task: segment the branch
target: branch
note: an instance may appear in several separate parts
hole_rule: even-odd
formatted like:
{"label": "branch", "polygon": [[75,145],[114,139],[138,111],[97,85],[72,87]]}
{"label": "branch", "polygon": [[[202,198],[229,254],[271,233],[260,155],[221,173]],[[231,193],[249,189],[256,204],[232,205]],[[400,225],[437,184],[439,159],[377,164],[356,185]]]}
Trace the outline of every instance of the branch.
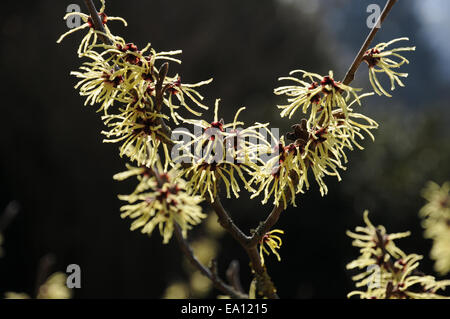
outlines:
{"label": "branch", "polygon": [[[364,55],[374,38],[379,28],[393,7],[397,0],[388,0],[384,9],[379,19],[375,25],[372,29],[365,41],[361,47],[359,52],[355,58],[343,81],[344,84],[347,85],[353,81],[356,72],[363,60]],[[250,239],[249,246],[254,246],[256,247],[266,233],[278,222],[281,212],[285,210],[283,205],[276,205],[272,210],[268,216],[265,221],[260,223]],[[286,187],[285,191],[286,197],[286,201],[289,201],[291,194]],[[297,178],[297,176],[293,176],[291,173],[291,178]]]}
{"label": "branch", "polygon": [[43,285],[48,278],[51,273],[51,270],[54,265],[56,261],[55,256],[52,254],[46,254],[40,259],[37,272],[35,288],[35,296],[37,299],[41,285]]}
{"label": "branch", "polygon": [[226,294],[236,299],[248,299],[248,295],[236,290],[232,287],[223,282],[217,275],[217,265],[213,261],[211,267],[212,271],[204,266],[196,257],[192,249],[189,244],[183,236],[179,225],[176,222],[174,225],[175,236],[181,249],[184,254],[194,267],[195,267],[204,275],[211,280],[215,287]]}
{"label": "branch", "polygon": [[20,204],[16,201],[11,201],[6,207],[3,213],[0,217],[0,233],[4,231],[10,224],[19,212],[20,208]]}
{"label": "branch", "polygon": [[[234,298],[241,299],[248,299],[248,295],[242,293],[236,290],[232,287],[226,284],[218,277],[216,272],[212,272],[201,264],[195,256],[188,242],[184,239],[179,225],[175,222],[175,236],[182,251],[192,264],[195,267],[204,275],[210,279],[216,288],[227,294]],[[94,30],[106,33],[99,16],[94,4],[93,4],[92,0],[84,0],[85,4],[88,9],[94,25]],[[168,69],[168,63],[164,63],[160,69],[157,86],[157,109],[160,110],[163,102],[163,93],[162,84],[167,73]],[[171,130],[161,118],[160,123],[162,127],[164,134],[170,136]],[[106,44],[112,44],[111,40],[101,34],[100,36],[101,41]],[[165,139],[161,139],[161,141],[167,144],[170,149],[173,145],[173,141],[168,141]],[[152,170],[153,175],[158,179],[158,174]]]}
{"label": "branch", "polygon": [[226,272],[226,276],[228,281],[237,291],[244,292],[240,279],[240,266],[238,261],[237,260],[233,260],[230,264]]}
{"label": "branch", "polygon": [[[261,263],[257,247],[265,233],[267,233],[278,221],[281,213],[284,209],[283,205],[275,206],[264,222],[261,222],[251,237],[245,235],[239,227],[235,225],[232,219],[222,205],[218,196],[210,204],[218,216],[219,222],[245,250],[250,259],[251,267],[255,274],[259,291],[269,298],[278,298],[275,288],[269,276],[265,267]],[[191,248],[182,235],[179,225],[175,223],[175,234],[181,249],[191,263],[213,282],[218,289],[235,298],[248,298],[248,296],[238,291],[232,287],[226,284],[217,276],[215,263],[212,264],[212,271],[200,263],[196,258]],[[388,0],[388,1],[380,17],[375,26],[371,31],[360,49],[359,53],[354,60],[343,81],[347,85],[353,81],[356,72],[363,60],[364,55],[378,30],[377,26],[383,22],[397,0]],[[95,30],[106,33],[92,0],[84,0],[92,18]],[[158,111],[162,108],[162,95],[164,91],[162,87],[162,83],[167,71],[168,65],[164,64],[159,71],[158,92],[156,102]],[[161,118],[161,124],[165,135],[170,133],[170,126],[169,128]],[[161,141],[166,144],[170,148],[174,145],[173,141],[165,139]],[[111,40],[100,34],[102,42],[110,44]],[[286,200],[290,200],[290,192],[286,192]],[[297,178],[296,175],[291,178]]]}
{"label": "branch", "polygon": [[381,27],[381,23],[382,24],[394,5],[398,0],[388,0],[385,7],[382,12],[382,13],[377,22],[370,32],[365,41],[361,47],[359,52],[355,58],[346,75],[343,81],[343,84],[348,85],[354,80],[355,74],[360,65],[363,61],[364,55],[368,49],[376,34]]}
{"label": "branch", "polygon": [[98,34],[98,35],[102,41],[106,44],[112,45],[113,44],[111,40],[107,37],[103,35],[106,34],[106,30],[103,26],[102,21],[100,17],[92,0],[84,0],[84,2],[90,14],[94,27],[94,29],[102,33]]}
{"label": "branch", "polygon": [[[284,204],[279,204],[274,207],[268,216],[265,221],[260,223],[257,228],[254,232],[250,241],[250,245],[257,245],[261,241],[263,237],[278,221],[281,214],[284,210]],[[290,200],[292,195],[287,185],[284,190],[286,201],[287,202]],[[297,173],[291,171],[290,176],[294,183],[298,183],[298,178]]]}
{"label": "branch", "polygon": [[[379,19],[375,25],[370,32],[355,58],[346,75],[343,82],[346,85],[350,84],[353,80],[356,72],[363,60],[364,55],[373,40],[381,25],[393,7],[397,0],[388,0],[384,9]],[[260,223],[260,224],[252,236],[250,244],[253,245],[258,243],[264,235],[267,232],[276,224],[282,211],[284,210],[283,206],[275,206],[264,222]],[[285,189],[287,200],[290,198],[290,193]]]}

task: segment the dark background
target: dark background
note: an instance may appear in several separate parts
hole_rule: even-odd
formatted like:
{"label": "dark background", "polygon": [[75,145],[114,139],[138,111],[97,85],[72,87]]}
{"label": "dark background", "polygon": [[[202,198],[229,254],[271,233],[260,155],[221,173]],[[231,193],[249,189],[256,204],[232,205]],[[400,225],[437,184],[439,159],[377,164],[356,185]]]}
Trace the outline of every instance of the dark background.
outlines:
{"label": "dark background", "polygon": [[[79,3],[84,11],[82,1],[3,1],[0,16],[1,91],[0,162],[0,212],[14,199],[20,203],[21,211],[5,232],[5,256],[0,261],[0,295],[7,291],[33,293],[39,261],[45,254],[52,253],[57,259],[51,271],[64,271],[68,263],[80,264],[82,271],[82,288],[75,292],[76,298],[159,298],[172,280],[184,280],[188,276],[182,265],[182,257],[174,241],[164,246],[157,232],[150,238],[129,230],[130,220],[120,220],[117,194],[130,192],[130,185],[113,181],[112,175],[124,169],[124,159],[119,159],[117,145],[102,144],[102,123],[94,108],[83,107],[83,100],[73,88],[76,80],[68,74],[80,65],[75,51],[84,32],[75,33],[58,46],[55,41],[67,28],[62,18],[69,3]],[[398,1],[374,42],[383,42],[407,35],[418,50],[409,56],[412,63],[403,69],[411,75],[405,82],[408,87],[395,90],[393,98],[370,97],[360,111],[381,123],[374,142],[365,141],[366,150],[351,152],[347,171],[342,173],[342,183],[328,177],[329,194],[323,199],[315,186],[297,200],[298,208],[290,208],[284,213],[277,227],[285,230],[281,264],[273,256],[266,258],[269,269],[281,297],[302,298],[342,298],[354,288],[345,264],[358,256],[345,232],[362,223],[362,210],[369,209],[374,223],[385,225],[390,232],[412,230],[412,236],[399,242],[404,251],[426,255],[421,269],[432,274],[432,263],[427,256],[432,242],[423,239],[418,212],[424,201],[419,194],[426,181],[433,180],[439,183],[449,179],[449,77],[448,22],[450,13],[447,0],[415,1]],[[248,107],[241,117],[247,122],[268,122],[286,132],[293,123],[280,117],[275,105],[283,101],[271,92],[278,85],[277,78],[299,68],[323,74],[333,69],[337,77],[343,77],[369,30],[366,26],[366,6],[372,2],[384,6],[384,1],[224,0],[134,1],[107,1],[107,14],[126,18],[130,26],[126,29],[116,22],[109,23],[111,30],[142,47],[148,40],[158,50],[183,49],[183,65],[171,70],[180,72],[185,82],[193,82],[215,77],[214,82],[202,90],[210,106],[217,97],[222,98],[221,111],[227,121],[240,106]],[[224,204],[243,229],[253,228],[271,209],[271,205],[263,206],[243,192],[239,200],[224,200]],[[219,260],[221,274],[232,259],[240,259],[244,286],[248,287],[250,277],[245,253],[228,235],[222,238]],[[363,65],[352,86],[368,88],[367,70]]]}

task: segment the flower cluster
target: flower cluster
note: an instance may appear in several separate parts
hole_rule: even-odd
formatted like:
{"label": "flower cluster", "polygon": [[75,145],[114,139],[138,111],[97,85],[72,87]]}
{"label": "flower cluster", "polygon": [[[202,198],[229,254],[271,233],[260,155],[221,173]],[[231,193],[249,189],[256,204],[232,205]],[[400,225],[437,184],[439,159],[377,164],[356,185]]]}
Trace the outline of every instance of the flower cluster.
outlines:
{"label": "flower cluster", "polygon": [[[169,299],[206,298],[210,293],[214,286],[210,280],[185,260],[183,267],[189,278],[185,281],[176,280],[170,283],[168,287],[165,290],[162,298]],[[216,259],[220,251],[220,240],[226,232],[220,225],[215,214],[208,214],[207,219],[201,224],[201,235],[197,236],[195,240],[190,241],[190,245],[196,257],[202,264],[206,265]],[[232,262],[232,265],[236,265],[238,262]]]}
{"label": "flower cluster", "polygon": [[[207,196],[212,203],[217,196],[219,180],[225,185],[227,197],[231,198],[231,192],[238,199],[240,190],[239,181],[243,183],[247,190],[254,191],[245,175],[250,175],[259,170],[258,164],[260,160],[258,154],[268,143],[257,129],[266,128],[268,124],[257,123],[249,127],[241,128],[244,123],[238,120],[238,116],[245,108],[238,109],[233,122],[225,123],[223,119],[219,120],[218,111],[220,100],[216,100],[213,120],[209,122],[204,120],[186,120],[184,121],[197,127],[200,133],[196,135],[186,131],[179,131],[180,135],[185,135],[192,140],[187,143],[180,142],[178,150],[182,152],[181,158],[191,164],[183,169],[182,175],[189,179],[187,186],[191,194],[198,194],[203,197]],[[257,140],[263,143],[258,145]]]}
{"label": "flower cluster", "polygon": [[447,274],[450,270],[450,183],[448,182],[444,183],[441,188],[437,183],[429,182],[423,193],[424,198],[429,202],[420,210],[420,215],[423,219],[422,224],[425,230],[425,237],[433,240],[433,245],[431,251],[431,258],[435,260],[435,270],[442,275]]}
{"label": "flower cluster", "polygon": [[[226,123],[218,114],[220,100],[216,100],[213,121],[186,118],[184,112],[199,118],[208,107],[202,102],[203,96],[196,90],[213,79],[192,84],[182,83],[180,74],[169,75],[169,63],[182,63],[177,57],[182,51],[157,52],[150,44],[140,47],[112,33],[106,24],[112,20],[127,21],[118,17],[108,17],[105,12],[105,0],[101,0],[102,6],[99,12],[100,22],[93,21],[89,15],[76,12],[67,14],[65,19],[78,15],[85,23],[65,34],[57,41],[78,30],[89,29],[78,49],[78,56],[86,60],[78,71],[70,73],[80,80],[75,87],[85,99],[85,105],[98,105],[106,128],[102,131],[105,143],[120,143],[120,156],[125,156],[137,166],[127,165],[127,170],[114,176],[117,181],[136,176],[138,183],[132,194],[118,196],[127,203],[120,208],[122,218],[132,218],[131,230],[141,229],[142,233],[150,235],[158,227],[164,243],[168,243],[177,227],[181,229],[183,236],[206,217],[199,204],[206,198],[212,203],[217,197],[221,183],[225,186],[227,197],[238,197],[242,186],[252,194],[251,199],[262,194],[264,204],[273,199],[273,204],[287,206],[288,202],[295,206],[296,195],[309,188],[310,182],[308,175],[312,175],[318,184],[322,195],[328,191],[324,178],[328,175],[335,176],[340,180],[340,170],[344,170],[347,162],[346,150],[363,149],[360,141],[367,135],[374,139],[371,131],[379,125],[368,117],[354,111],[355,103],[361,105],[361,99],[372,94],[359,94],[359,90],[334,79],[332,70],[325,76],[300,70],[291,71],[290,76],[279,79],[293,81],[293,85],[283,86],[274,90],[274,94],[287,96],[287,104],[278,106],[282,116],[292,118],[299,108],[306,117],[298,120],[286,137],[276,138],[265,124],[255,123],[247,128],[238,118],[244,107],[238,110],[232,122]],[[348,232],[361,252],[360,258],[349,264],[348,269],[375,266],[381,269],[379,286],[366,292],[353,292],[364,297],[388,298],[393,297],[417,298],[426,295],[440,297],[434,293],[448,282],[436,282],[433,277],[417,274],[419,255],[407,255],[394,244],[395,239],[405,237],[410,233],[388,234],[382,226],[374,227],[365,213],[366,226],[357,228],[359,234]],[[403,86],[399,78],[407,75],[393,71],[409,61],[396,52],[414,50],[414,48],[385,49],[402,38],[378,45],[363,56],[370,69],[370,80],[376,93],[388,95],[376,77],[376,73],[385,72],[391,80],[393,90],[396,83]],[[284,234],[282,230],[275,229],[266,233],[259,243],[260,258],[264,266],[264,254],[274,253],[280,261],[278,250],[283,242],[278,234]],[[195,135],[182,129],[179,133],[191,141],[174,141],[166,121],[195,125],[198,130]],[[368,276],[373,275],[373,269],[354,277],[358,287],[368,283]],[[266,138],[267,133],[277,143],[270,143]],[[184,154],[175,158],[176,150]],[[397,63],[392,57],[401,59]],[[301,78],[294,77],[300,72]]]}
{"label": "flower cluster", "polygon": [[352,244],[360,249],[360,255],[358,258],[347,265],[347,269],[364,269],[361,273],[352,278],[356,283],[356,287],[359,288],[366,286],[366,290],[359,290],[349,293],[347,297],[356,296],[365,299],[417,299],[446,298],[436,293],[438,290],[443,289],[450,285],[450,280],[438,281],[432,276],[421,273],[418,269],[422,256],[414,254],[407,254],[395,245],[394,240],[409,236],[410,232],[388,234],[383,226],[375,227],[370,221],[368,217],[368,211],[364,211],[364,215],[365,227],[356,227],[355,232],[348,231],[347,235],[354,239]]}
{"label": "flower cluster", "polygon": [[187,231],[193,226],[199,224],[206,216],[199,205],[203,199],[198,196],[191,196],[186,191],[186,182],[182,179],[177,177],[179,173],[176,168],[171,169],[165,174],[160,166],[158,170],[151,169],[146,167],[134,167],[127,165],[128,170],[115,175],[114,179],[119,180],[123,180],[135,175],[138,180],[138,184],[135,190],[129,195],[119,195],[119,199],[129,203],[121,207],[122,212],[121,217],[134,219],[131,227],[131,231],[141,228],[141,232],[150,235],[156,227],[158,227],[164,243],[168,243],[173,234],[175,224],[178,224],[181,228],[184,237],[187,235]]}
{"label": "flower cluster", "polygon": [[407,37],[392,40],[386,43],[380,43],[366,52],[364,56],[364,61],[368,64],[369,70],[369,76],[370,82],[375,92],[379,95],[385,95],[391,98],[391,96],[383,87],[377,77],[377,73],[384,73],[389,77],[391,84],[391,91],[395,89],[396,82],[399,86],[404,87],[404,85],[400,78],[405,78],[409,75],[406,73],[401,73],[393,70],[400,68],[402,65],[410,63],[407,59],[397,52],[415,51],[415,47],[403,47],[385,50],[386,48],[395,43],[401,41],[409,41]]}
{"label": "flower cluster", "polygon": [[[68,288],[66,283],[67,279],[67,275],[61,272],[57,272],[48,277],[48,278],[39,288],[36,298],[39,299],[68,299],[72,298],[72,290]],[[6,299],[30,299],[31,297],[25,293],[8,292],[4,294]]]}
{"label": "flower cluster", "polygon": [[284,231],[279,229],[275,229],[266,233],[262,238],[259,244],[260,248],[259,251],[261,262],[261,263],[264,267],[265,260],[264,262],[264,253],[268,255],[270,255],[270,253],[265,246],[268,246],[273,254],[275,254],[279,262],[281,258],[277,250],[281,248],[282,242],[281,238],[277,235],[274,234],[284,234]]}

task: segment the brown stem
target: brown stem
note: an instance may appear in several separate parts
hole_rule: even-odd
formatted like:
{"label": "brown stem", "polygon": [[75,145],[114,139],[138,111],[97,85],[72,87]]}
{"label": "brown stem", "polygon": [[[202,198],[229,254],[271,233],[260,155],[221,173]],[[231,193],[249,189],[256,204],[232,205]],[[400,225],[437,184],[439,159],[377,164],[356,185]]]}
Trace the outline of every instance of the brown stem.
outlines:
{"label": "brown stem", "polygon": [[239,261],[235,260],[233,260],[230,264],[226,272],[226,276],[228,281],[236,290],[241,292],[244,293],[240,279],[240,266]]}
{"label": "brown stem", "polygon": [[[281,213],[285,207],[281,205],[275,206],[264,222],[261,222],[251,237],[245,235],[239,227],[235,225],[232,219],[221,204],[219,197],[216,197],[210,204],[218,216],[219,222],[245,250],[250,260],[251,267],[255,273],[257,281],[258,291],[262,292],[264,296],[271,298],[278,298],[275,288],[267,272],[266,268],[262,265],[257,248],[262,238],[277,222]],[[248,296],[225,284],[216,274],[216,273],[205,267],[197,260],[192,250],[187,241],[183,237],[179,225],[175,223],[175,236],[183,252],[193,265],[212,281],[217,288],[231,296],[237,298],[248,298]],[[397,0],[388,0],[388,1],[376,25],[371,31],[360,49],[359,53],[354,60],[343,81],[347,85],[353,81],[356,72],[363,60],[364,55],[378,30],[377,25],[381,25]],[[102,24],[92,0],[84,0],[89,10],[96,30],[105,32]],[[162,109],[162,97],[163,91],[161,78],[165,77],[168,65],[163,65],[160,70],[159,75],[159,81],[160,86],[157,92],[157,109]],[[161,118],[161,123],[164,133],[170,137],[171,130]],[[161,141],[168,145],[169,149],[174,145],[173,141],[166,141],[165,139]],[[103,42],[110,43],[111,41],[105,37],[100,36]],[[286,192],[286,200],[290,200],[290,192]]]}
{"label": "brown stem", "polygon": [[343,84],[348,85],[354,80],[355,74],[360,65],[363,61],[364,55],[367,50],[368,50],[370,45],[379,29],[380,29],[382,24],[394,5],[398,0],[389,0],[386,5],[381,14],[377,22],[370,32],[365,41],[361,47],[359,52],[355,58],[346,75],[343,81]]}
{"label": "brown stem", "polygon": [[167,76],[169,64],[170,63],[166,62],[160,67],[159,71],[158,78],[157,82],[155,86],[156,96],[155,98],[156,110],[160,112],[163,104],[163,98],[164,94],[163,85],[166,75]]}
{"label": "brown stem", "polygon": [[259,243],[264,235],[277,223],[281,214],[284,210],[284,207],[281,205],[276,205],[272,210],[264,222],[261,222],[253,234],[252,238],[250,240],[250,245],[255,245]]}
{"label": "brown stem", "polygon": [[11,201],[6,207],[3,213],[0,217],[0,233],[2,233],[7,228],[18,213],[20,209],[20,204],[16,201]]}
{"label": "brown stem", "polygon": [[191,247],[182,234],[181,229],[179,225],[175,223],[175,236],[180,247],[182,251],[186,257],[191,263],[195,267],[204,275],[209,278],[217,289],[230,296],[237,299],[248,299],[248,295],[245,294],[237,290],[223,282],[217,275],[217,266],[213,261],[211,269],[215,270],[212,271],[204,266],[196,257]]}
{"label": "brown stem", "polygon": [[[84,2],[90,14],[95,30],[99,31],[103,33],[107,33],[104,27],[103,26],[102,21],[100,17],[92,0],[84,0]],[[100,39],[106,44],[112,44],[112,41],[107,37],[102,34],[99,34]]]}
{"label": "brown stem", "polygon": [[[250,245],[257,245],[261,241],[263,237],[278,221],[281,214],[284,210],[284,204],[277,204],[272,210],[266,219],[258,225],[257,229],[254,232],[250,241]],[[292,195],[287,186],[284,190],[287,203],[290,200]],[[298,182],[298,178],[297,173],[291,171],[290,177],[294,182],[294,184]]]}

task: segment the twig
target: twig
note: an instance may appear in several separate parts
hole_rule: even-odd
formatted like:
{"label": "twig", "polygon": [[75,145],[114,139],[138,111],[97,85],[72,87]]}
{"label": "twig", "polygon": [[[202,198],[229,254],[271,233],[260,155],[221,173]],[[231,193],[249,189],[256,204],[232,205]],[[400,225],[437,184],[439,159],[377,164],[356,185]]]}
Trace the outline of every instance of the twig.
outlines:
{"label": "twig", "polygon": [[244,293],[240,279],[240,265],[238,260],[233,260],[230,264],[226,272],[226,276],[228,281],[236,290],[241,292]]}
{"label": "twig", "polygon": [[[175,222],[174,228],[176,238],[179,245],[181,249],[184,254],[194,267],[195,267],[204,275],[210,279],[216,288],[228,295],[234,298],[239,299],[248,299],[248,295],[244,294],[223,282],[218,276],[216,271],[213,272],[209,269],[204,266],[196,257],[190,245],[182,235],[181,229],[179,225]],[[212,268],[214,269],[214,264]]]}
{"label": "twig", "polygon": [[[247,236],[243,232],[233,221],[222,205],[218,196],[210,204],[218,216],[219,222],[245,250],[250,260],[251,267],[255,273],[258,289],[265,296],[271,298],[278,298],[275,288],[266,269],[262,264],[258,252],[257,247],[265,233],[267,233],[278,221],[281,213],[284,209],[284,205],[276,205],[268,216],[265,221],[261,222],[251,237]],[[202,274],[208,277],[218,289],[235,298],[248,298],[248,296],[239,291],[238,286],[234,288],[224,283],[216,274],[217,265],[213,262],[211,270],[207,268],[198,261],[188,243],[183,237],[179,225],[175,223],[175,235],[182,251],[194,266],[200,270]],[[347,85],[353,81],[356,72],[363,60],[364,55],[378,30],[397,0],[388,0],[388,1],[380,17],[375,26],[371,31],[359,51],[345,77],[343,83]],[[84,0],[87,7],[91,15],[95,29],[102,32],[105,31],[92,0]],[[160,85],[156,103],[159,110],[162,108],[162,97],[163,91],[161,78],[165,77],[168,65],[163,65],[159,72],[159,79]],[[168,137],[171,130],[161,118],[161,125],[164,132]],[[174,145],[173,141],[165,139],[161,142],[165,142],[170,150]],[[103,42],[107,43],[111,43],[110,39],[100,35]],[[286,200],[290,200],[290,191],[286,195]]]}
{"label": "twig", "polygon": [[370,32],[365,41],[361,47],[359,52],[355,58],[346,75],[343,81],[343,84],[348,85],[354,80],[355,74],[360,65],[363,61],[364,55],[368,49],[376,34],[381,27],[381,23],[382,24],[394,5],[398,0],[389,0],[386,5],[381,14],[381,15]]}
{"label": "twig", "polygon": [[250,245],[257,245],[265,234],[278,222],[280,215],[284,210],[284,208],[282,205],[278,205],[273,208],[273,209],[268,216],[264,222],[261,222],[253,234],[252,238],[250,240]]}
{"label": "twig", "polygon": [[55,263],[55,256],[52,254],[47,254],[41,258],[39,262],[36,279],[35,290],[35,295],[36,299],[39,293],[40,286],[44,283],[50,274],[52,268]]}
{"label": "twig", "polygon": [[[347,85],[353,81],[356,71],[362,63],[364,55],[374,38],[376,33],[396,2],[398,0],[388,0],[384,9],[379,19],[375,25],[370,32],[355,58],[344,79],[343,83]],[[261,240],[262,236],[272,228],[277,222],[281,213],[284,209],[283,205],[275,206],[264,222],[260,223],[260,224],[254,233],[251,239],[250,245],[256,244]],[[290,196],[290,192],[286,192],[287,200]]]}
{"label": "twig", "polygon": [[[281,214],[284,210],[284,205],[277,204],[272,210],[266,219],[258,225],[257,229],[254,232],[250,241],[250,245],[257,245],[261,241],[263,237],[278,221]],[[286,203],[290,200],[292,195],[287,186],[284,190]],[[290,176],[294,183],[298,183],[298,178],[297,173],[291,171]]]}
{"label": "twig", "polygon": [[12,221],[14,218],[18,213],[20,209],[20,204],[16,201],[11,201],[6,207],[3,213],[0,217],[0,233],[4,231]]}

